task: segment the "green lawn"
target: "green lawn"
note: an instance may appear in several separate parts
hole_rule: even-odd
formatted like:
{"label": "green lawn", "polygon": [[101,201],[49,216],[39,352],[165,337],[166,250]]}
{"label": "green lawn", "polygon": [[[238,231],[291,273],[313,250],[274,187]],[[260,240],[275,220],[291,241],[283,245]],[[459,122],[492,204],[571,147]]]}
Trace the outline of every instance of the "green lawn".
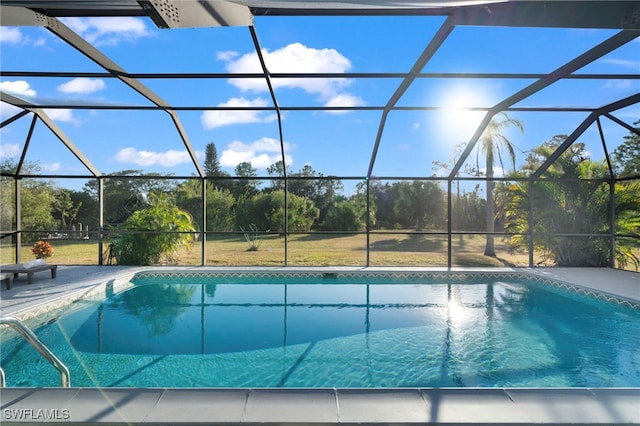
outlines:
{"label": "green lawn", "polygon": [[[367,262],[366,251],[366,235],[342,235],[334,236],[305,234],[290,236],[287,249],[288,266],[365,266]],[[447,238],[442,236],[370,234],[370,266],[447,266]],[[284,237],[277,235],[260,236],[260,248],[256,251],[249,251],[249,243],[241,236],[219,238],[206,241],[206,265],[215,266],[283,266],[285,254]],[[496,237],[496,258],[483,256],[484,238],[479,236],[466,236],[462,239],[454,238],[452,250],[452,262],[454,266],[528,266],[527,254],[509,253],[508,244]],[[50,240],[55,252],[48,262],[64,265],[96,265],[98,261],[98,245],[96,241],[86,240]],[[201,265],[202,242],[195,242],[189,250],[182,249],[166,263],[182,265]],[[5,263],[14,263],[12,247],[1,247],[0,252],[0,262]],[[32,259],[30,244],[22,247],[21,262]]]}
{"label": "green lawn", "polygon": [[[297,234],[290,236],[287,249],[288,266],[367,266],[366,235],[339,235]],[[447,240],[446,236],[410,234],[406,235],[371,233],[369,242],[370,248],[369,266],[447,266]],[[259,250],[249,251],[250,245],[242,235],[221,237],[208,240],[206,245],[205,264],[209,266],[284,266],[285,250],[284,236],[276,235],[259,236]],[[505,239],[496,237],[495,242],[497,257],[483,256],[485,240],[483,236],[466,235],[462,238],[454,236],[452,242],[452,266],[469,266],[492,267],[513,266],[528,267],[528,257],[526,253],[511,252]],[[98,242],[91,240],[50,240],[55,252],[48,262],[63,265],[97,265],[99,256]],[[188,266],[201,266],[202,242],[196,241],[189,250],[183,248],[163,263]],[[12,247],[4,246],[0,248],[0,263],[15,263]],[[24,245],[21,252],[21,263],[33,259],[30,245]],[[534,263],[539,265],[540,259],[536,257]],[[632,265],[628,265],[628,270],[635,270]]]}

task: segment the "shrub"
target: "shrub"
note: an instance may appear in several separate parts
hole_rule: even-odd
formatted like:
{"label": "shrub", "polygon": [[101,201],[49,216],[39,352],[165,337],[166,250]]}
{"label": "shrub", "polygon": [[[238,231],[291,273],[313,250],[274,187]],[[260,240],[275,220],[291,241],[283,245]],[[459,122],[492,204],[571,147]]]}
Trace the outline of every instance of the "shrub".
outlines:
{"label": "shrub", "polygon": [[166,195],[160,194],[151,194],[149,207],[134,212],[115,233],[111,241],[113,245],[113,253],[119,265],[148,265],[160,263],[164,259],[177,261],[177,249],[181,246],[189,247],[194,238],[195,229],[192,218],[186,211],[182,210],[170,201]]}

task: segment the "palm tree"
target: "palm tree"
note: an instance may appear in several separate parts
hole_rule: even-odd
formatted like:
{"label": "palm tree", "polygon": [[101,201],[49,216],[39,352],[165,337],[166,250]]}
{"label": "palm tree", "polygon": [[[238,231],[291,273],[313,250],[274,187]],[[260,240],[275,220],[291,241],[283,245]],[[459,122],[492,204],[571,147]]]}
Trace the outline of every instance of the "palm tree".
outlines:
{"label": "palm tree", "polygon": [[[516,127],[522,132],[525,130],[522,122],[516,119],[510,118],[506,113],[502,112],[495,116],[491,120],[480,137],[479,141],[478,157],[480,152],[482,152],[486,161],[486,195],[487,199],[486,212],[486,228],[487,234],[484,255],[495,257],[494,237],[492,234],[495,230],[495,215],[494,192],[494,164],[497,155],[501,166],[504,171],[502,151],[504,148],[508,154],[513,169],[515,169],[515,155],[514,146],[506,136],[501,132],[510,127]],[[475,161],[480,162],[477,156]]]}

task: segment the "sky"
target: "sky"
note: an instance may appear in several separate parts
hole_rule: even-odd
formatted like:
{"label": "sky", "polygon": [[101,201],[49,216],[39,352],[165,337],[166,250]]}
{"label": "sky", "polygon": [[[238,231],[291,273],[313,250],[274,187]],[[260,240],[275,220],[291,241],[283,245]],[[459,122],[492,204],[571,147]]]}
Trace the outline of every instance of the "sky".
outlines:
{"label": "sky", "polygon": [[[270,72],[333,73],[408,72],[444,21],[444,17],[282,17],[255,17],[254,27]],[[396,110],[387,115],[372,175],[383,177],[416,177],[447,173],[433,162],[451,163],[458,146],[469,140],[485,113],[462,108],[489,107],[533,83],[536,79],[451,79],[417,79],[398,101],[398,107],[432,106],[447,107],[442,111]],[[261,71],[248,27],[160,30],[148,18],[123,17],[119,18],[60,18],[64,23],[129,73],[255,73]],[[169,114],[162,111],[120,111],[112,109],[52,109],[44,110],[102,174],[130,170],[187,176],[197,173]],[[548,73],[615,34],[616,30],[456,27],[422,72]],[[282,111],[282,131],[286,162],[294,173],[308,164],[324,176],[366,177],[382,116],[381,111]],[[178,111],[179,119],[200,162],[204,159],[205,144],[215,142],[222,169],[233,175],[236,164],[248,161],[263,176],[269,166],[282,158],[276,111]],[[115,78],[0,77],[0,90],[33,102],[141,106],[148,106],[152,103]],[[45,29],[34,27],[0,27],[0,64],[2,71],[56,71],[105,72],[100,67]],[[337,78],[325,79],[272,79],[279,106],[384,106],[402,81],[397,78]],[[269,107],[274,105],[264,79],[144,79],[140,81],[166,102],[179,106]],[[640,79],[563,80],[514,105],[518,107],[598,107],[640,92]],[[588,113],[510,112],[509,116],[524,123],[524,132],[508,129],[506,135],[516,147],[517,166],[522,165],[528,151],[558,134],[568,134],[587,117]],[[88,175],[87,170],[42,123],[38,121],[25,159],[38,163],[45,175]],[[640,39],[636,39],[577,72],[581,73],[640,74]],[[0,160],[19,158],[32,121],[28,115],[0,129]],[[592,125],[578,140],[585,143],[592,160],[603,160],[604,154],[597,127]],[[630,131],[607,119],[601,121],[609,151],[618,146]],[[640,105],[617,110],[613,115],[630,124],[640,119]],[[3,121],[19,112],[15,107],[1,103],[0,117]],[[467,162],[475,165],[475,153]]]}

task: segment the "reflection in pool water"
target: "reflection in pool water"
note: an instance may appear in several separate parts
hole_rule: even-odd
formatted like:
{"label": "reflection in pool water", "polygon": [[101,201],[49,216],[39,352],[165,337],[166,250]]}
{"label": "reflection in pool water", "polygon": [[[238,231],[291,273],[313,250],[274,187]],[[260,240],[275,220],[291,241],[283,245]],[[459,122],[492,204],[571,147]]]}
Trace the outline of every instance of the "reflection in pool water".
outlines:
{"label": "reflection in pool water", "polygon": [[[310,283],[268,284],[188,283],[173,279],[162,281],[145,281],[100,303],[77,310],[38,330],[38,334],[70,367],[73,386],[180,386],[235,387],[303,386],[320,387],[511,386],[640,386],[640,359],[636,349],[640,346],[640,312],[524,283],[480,282],[469,284],[388,284]],[[13,342],[3,347],[2,358],[10,385],[56,385],[56,373],[19,343]]]}

